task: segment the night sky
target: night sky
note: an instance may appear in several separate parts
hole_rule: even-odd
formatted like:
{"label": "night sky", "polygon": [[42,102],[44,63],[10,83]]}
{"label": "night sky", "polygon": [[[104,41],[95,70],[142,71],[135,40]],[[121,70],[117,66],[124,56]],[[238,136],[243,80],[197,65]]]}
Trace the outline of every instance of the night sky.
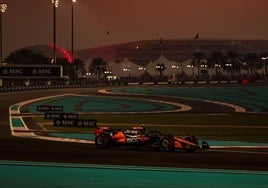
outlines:
{"label": "night sky", "polygon": [[[75,42],[74,47],[75,50],[116,43],[128,42],[138,40],[157,39],[161,38],[166,39],[192,39],[198,32],[200,39],[268,39],[268,0],[77,0],[74,9],[74,38]],[[0,1],[8,3],[7,13],[3,13],[3,58],[11,52],[18,49],[35,44],[49,44],[53,43],[53,16],[51,0],[2,0]],[[67,50],[71,50],[71,0],[60,0],[57,10],[57,44]]]}

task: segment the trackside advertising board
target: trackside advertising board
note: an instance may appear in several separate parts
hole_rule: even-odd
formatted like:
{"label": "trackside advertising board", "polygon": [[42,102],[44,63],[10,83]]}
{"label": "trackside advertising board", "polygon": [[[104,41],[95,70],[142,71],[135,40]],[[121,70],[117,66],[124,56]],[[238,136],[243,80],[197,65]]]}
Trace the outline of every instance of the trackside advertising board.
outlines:
{"label": "trackside advertising board", "polygon": [[45,113],[45,119],[62,119],[66,120],[69,119],[67,120],[72,119],[70,120],[74,119],[78,119],[78,117],[79,119],[78,114],[70,113]]}
{"label": "trackside advertising board", "polygon": [[36,110],[40,112],[62,112],[63,110],[63,106],[48,106],[38,105],[37,107],[36,105]]}
{"label": "trackside advertising board", "polygon": [[62,66],[58,65],[0,65],[0,78],[11,78],[9,77],[16,78],[58,78],[63,77],[63,70]]}
{"label": "trackside advertising board", "polygon": [[64,127],[81,127],[96,128],[97,126],[97,121],[92,119],[54,119],[53,122],[53,126]]}

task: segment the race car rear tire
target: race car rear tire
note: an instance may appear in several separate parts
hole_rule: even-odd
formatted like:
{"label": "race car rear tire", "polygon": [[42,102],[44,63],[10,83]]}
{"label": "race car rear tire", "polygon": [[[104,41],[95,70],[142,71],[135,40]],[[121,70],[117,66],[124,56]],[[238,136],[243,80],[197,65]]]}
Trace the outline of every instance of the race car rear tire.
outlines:
{"label": "race car rear tire", "polygon": [[174,137],[170,135],[168,135],[163,137],[162,137],[159,142],[159,149],[162,151],[173,151],[174,149]]}
{"label": "race car rear tire", "polygon": [[110,147],[111,145],[111,139],[109,135],[105,134],[99,134],[101,135],[97,135],[95,138],[95,144],[98,148],[105,149]]}
{"label": "race car rear tire", "polygon": [[160,139],[162,135],[162,133],[160,131],[156,130],[152,130],[148,132],[148,136],[150,137],[152,143],[158,142]]}

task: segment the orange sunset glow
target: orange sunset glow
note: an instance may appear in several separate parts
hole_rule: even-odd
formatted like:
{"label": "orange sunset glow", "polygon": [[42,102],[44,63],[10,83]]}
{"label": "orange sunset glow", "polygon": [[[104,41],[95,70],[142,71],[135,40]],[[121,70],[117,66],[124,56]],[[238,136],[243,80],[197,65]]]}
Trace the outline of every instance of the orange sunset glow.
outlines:
{"label": "orange sunset glow", "polygon": [[[77,0],[74,9],[74,50],[84,49],[95,46],[126,42],[138,40],[145,40],[162,38],[165,39],[191,39],[199,32],[199,39],[268,39],[268,15],[267,10],[268,4],[268,0]],[[6,0],[8,7],[7,11],[3,15],[3,53],[5,55],[17,49],[34,44],[48,44],[52,42],[52,5],[50,0]],[[57,45],[70,50],[71,22],[71,1],[65,0],[60,0],[57,10]]]}

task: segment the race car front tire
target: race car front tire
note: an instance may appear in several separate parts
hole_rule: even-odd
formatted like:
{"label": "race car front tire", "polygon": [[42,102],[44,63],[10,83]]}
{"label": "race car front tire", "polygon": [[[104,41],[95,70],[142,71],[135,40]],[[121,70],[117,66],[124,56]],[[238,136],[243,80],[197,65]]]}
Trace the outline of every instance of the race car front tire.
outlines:
{"label": "race car front tire", "polygon": [[110,147],[111,145],[111,140],[109,135],[103,134],[99,134],[101,135],[97,135],[95,138],[95,144],[98,148],[105,149]]}
{"label": "race car front tire", "polygon": [[173,151],[174,149],[174,137],[170,135],[168,135],[163,137],[162,137],[159,142],[159,149],[162,151]]}

